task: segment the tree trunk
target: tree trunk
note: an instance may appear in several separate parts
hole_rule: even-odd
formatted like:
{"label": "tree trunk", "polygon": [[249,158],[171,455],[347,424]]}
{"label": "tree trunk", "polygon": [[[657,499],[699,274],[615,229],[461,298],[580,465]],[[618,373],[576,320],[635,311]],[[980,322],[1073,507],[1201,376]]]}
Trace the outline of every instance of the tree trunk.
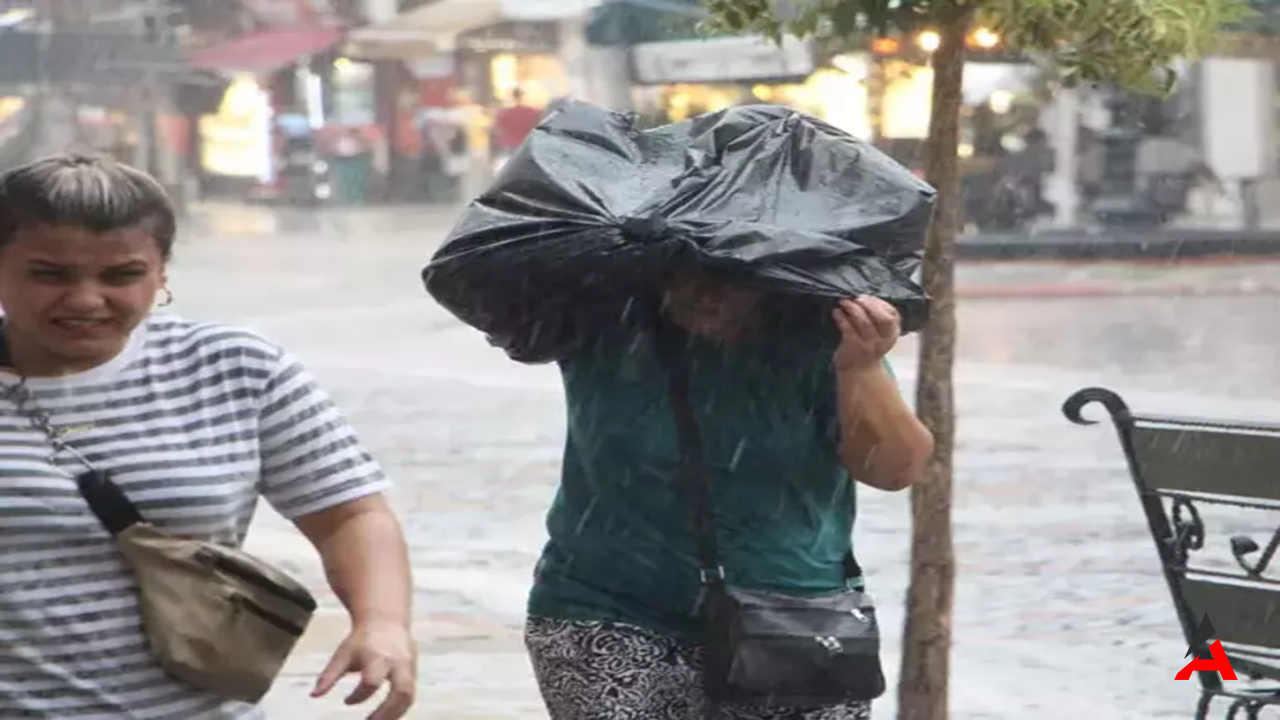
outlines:
{"label": "tree trunk", "polygon": [[898,720],[945,720],[949,717],[948,694],[955,567],[951,522],[953,452],[955,432],[952,377],[955,354],[954,244],[959,222],[960,189],[957,158],[966,36],[972,23],[972,3],[952,8],[939,29],[942,42],[931,58],[934,72],[930,131],[927,147],[927,179],[938,191],[934,219],[929,233],[923,268],[923,283],[932,300],[931,317],[923,333],[917,386],[917,413],[935,437],[936,449],[923,480],[911,489],[912,521],[911,573],[898,692]]}

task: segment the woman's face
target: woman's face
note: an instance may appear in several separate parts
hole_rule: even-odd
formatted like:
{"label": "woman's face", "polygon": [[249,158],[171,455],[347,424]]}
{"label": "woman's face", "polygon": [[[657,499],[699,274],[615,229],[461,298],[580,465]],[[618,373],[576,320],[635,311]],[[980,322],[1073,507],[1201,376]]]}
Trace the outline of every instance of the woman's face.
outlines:
{"label": "woman's face", "polygon": [[85,370],[110,359],[121,351],[129,335],[145,319],[165,281],[165,265],[158,244],[147,229],[135,228],[96,233],[79,227],[38,225],[19,229],[8,244],[0,248],[0,305],[5,315],[5,325],[16,359],[27,359],[55,375]]}
{"label": "woman's face", "polygon": [[666,308],[673,320],[689,332],[719,341],[733,341],[739,339],[750,330],[757,317],[761,294],[757,290],[702,276],[682,276],[673,281],[667,288],[664,299]]}

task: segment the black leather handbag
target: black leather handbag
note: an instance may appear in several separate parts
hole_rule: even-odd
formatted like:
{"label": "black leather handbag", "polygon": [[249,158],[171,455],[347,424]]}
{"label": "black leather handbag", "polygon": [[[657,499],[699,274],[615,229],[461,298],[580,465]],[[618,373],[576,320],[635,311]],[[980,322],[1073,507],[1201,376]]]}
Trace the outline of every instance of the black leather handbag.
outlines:
{"label": "black leather handbag", "polygon": [[729,703],[808,710],[851,702],[873,700],[885,693],[886,683],[880,661],[879,627],[870,597],[851,586],[862,573],[851,553],[845,560],[846,589],[820,595],[790,596],[729,586],[720,563],[712,507],[711,478],[705,465],[701,434],[689,400],[687,369],[678,352],[672,352],[672,339],[659,330],[659,351],[670,377],[670,396],[681,454],[681,475],[692,491],[698,556],[703,592],[699,611],[705,627],[704,687],[709,699],[717,705]]}

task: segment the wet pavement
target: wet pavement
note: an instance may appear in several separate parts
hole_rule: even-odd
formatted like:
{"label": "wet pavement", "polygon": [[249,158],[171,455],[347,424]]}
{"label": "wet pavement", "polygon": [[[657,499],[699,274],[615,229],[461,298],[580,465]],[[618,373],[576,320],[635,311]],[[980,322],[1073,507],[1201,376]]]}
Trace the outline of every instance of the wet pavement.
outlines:
{"label": "wet pavement", "polygon": [[[1070,426],[1058,408],[1079,386],[1103,384],[1123,393],[1137,407],[1161,411],[1274,419],[1280,416],[1275,319],[1280,313],[1280,264],[1254,263],[1166,266],[1053,264],[966,265],[961,268],[961,361],[957,371],[960,424],[955,529],[960,566],[955,626],[952,716],[961,719],[1118,720],[1191,717],[1196,686],[1173,680],[1186,651],[1112,431]],[[555,488],[564,423],[555,368],[516,366],[433,303],[423,291],[417,274],[452,220],[444,210],[394,209],[306,217],[224,206],[205,211],[178,249],[172,280],[178,313],[251,326],[290,347],[313,368],[399,483],[394,496],[412,545],[423,656],[421,703],[412,718],[544,718],[519,640],[524,596],[544,536],[543,515]],[[862,491],[856,538],[885,622],[887,671],[896,674],[909,541],[907,496]],[[365,714],[306,698],[309,685],[346,629],[342,613],[326,593],[325,608],[266,705],[274,718],[356,718]],[[314,553],[276,515],[264,510],[250,537],[251,548],[291,565],[316,589],[324,587]],[[894,356],[909,393],[915,342],[908,338]],[[892,691],[876,707],[876,718],[894,717]]]}

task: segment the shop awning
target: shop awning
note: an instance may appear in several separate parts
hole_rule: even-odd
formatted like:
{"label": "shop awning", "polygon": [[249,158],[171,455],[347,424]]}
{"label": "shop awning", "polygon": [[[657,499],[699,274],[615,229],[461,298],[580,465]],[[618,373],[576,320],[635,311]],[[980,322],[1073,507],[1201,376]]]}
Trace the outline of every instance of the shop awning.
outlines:
{"label": "shop awning", "polygon": [[260,31],[237,37],[223,43],[193,50],[189,55],[189,63],[197,69],[224,72],[239,72],[259,74],[267,74],[283,68],[306,57],[323,52],[337,45],[342,40],[343,32],[340,28],[305,28],[301,29],[274,29]]}
{"label": "shop awning", "polygon": [[402,14],[391,21],[358,29],[350,33],[351,54],[368,59],[403,57],[424,57],[452,51],[457,36],[468,31],[497,23],[506,19],[503,0],[438,0]]}
{"label": "shop awning", "polygon": [[437,0],[401,14],[392,20],[352,31],[349,36],[349,54],[366,59],[398,58],[402,59],[421,58],[454,51],[458,37],[470,31],[508,21],[548,21],[582,17],[600,0]]}
{"label": "shop awning", "polygon": [[644,43],[690,39],[699,36],[698,23],[708,15],[699,0],[614,0],[599,5],[592,10],[586,33],[588,43],[597,46],[630,46]]}

